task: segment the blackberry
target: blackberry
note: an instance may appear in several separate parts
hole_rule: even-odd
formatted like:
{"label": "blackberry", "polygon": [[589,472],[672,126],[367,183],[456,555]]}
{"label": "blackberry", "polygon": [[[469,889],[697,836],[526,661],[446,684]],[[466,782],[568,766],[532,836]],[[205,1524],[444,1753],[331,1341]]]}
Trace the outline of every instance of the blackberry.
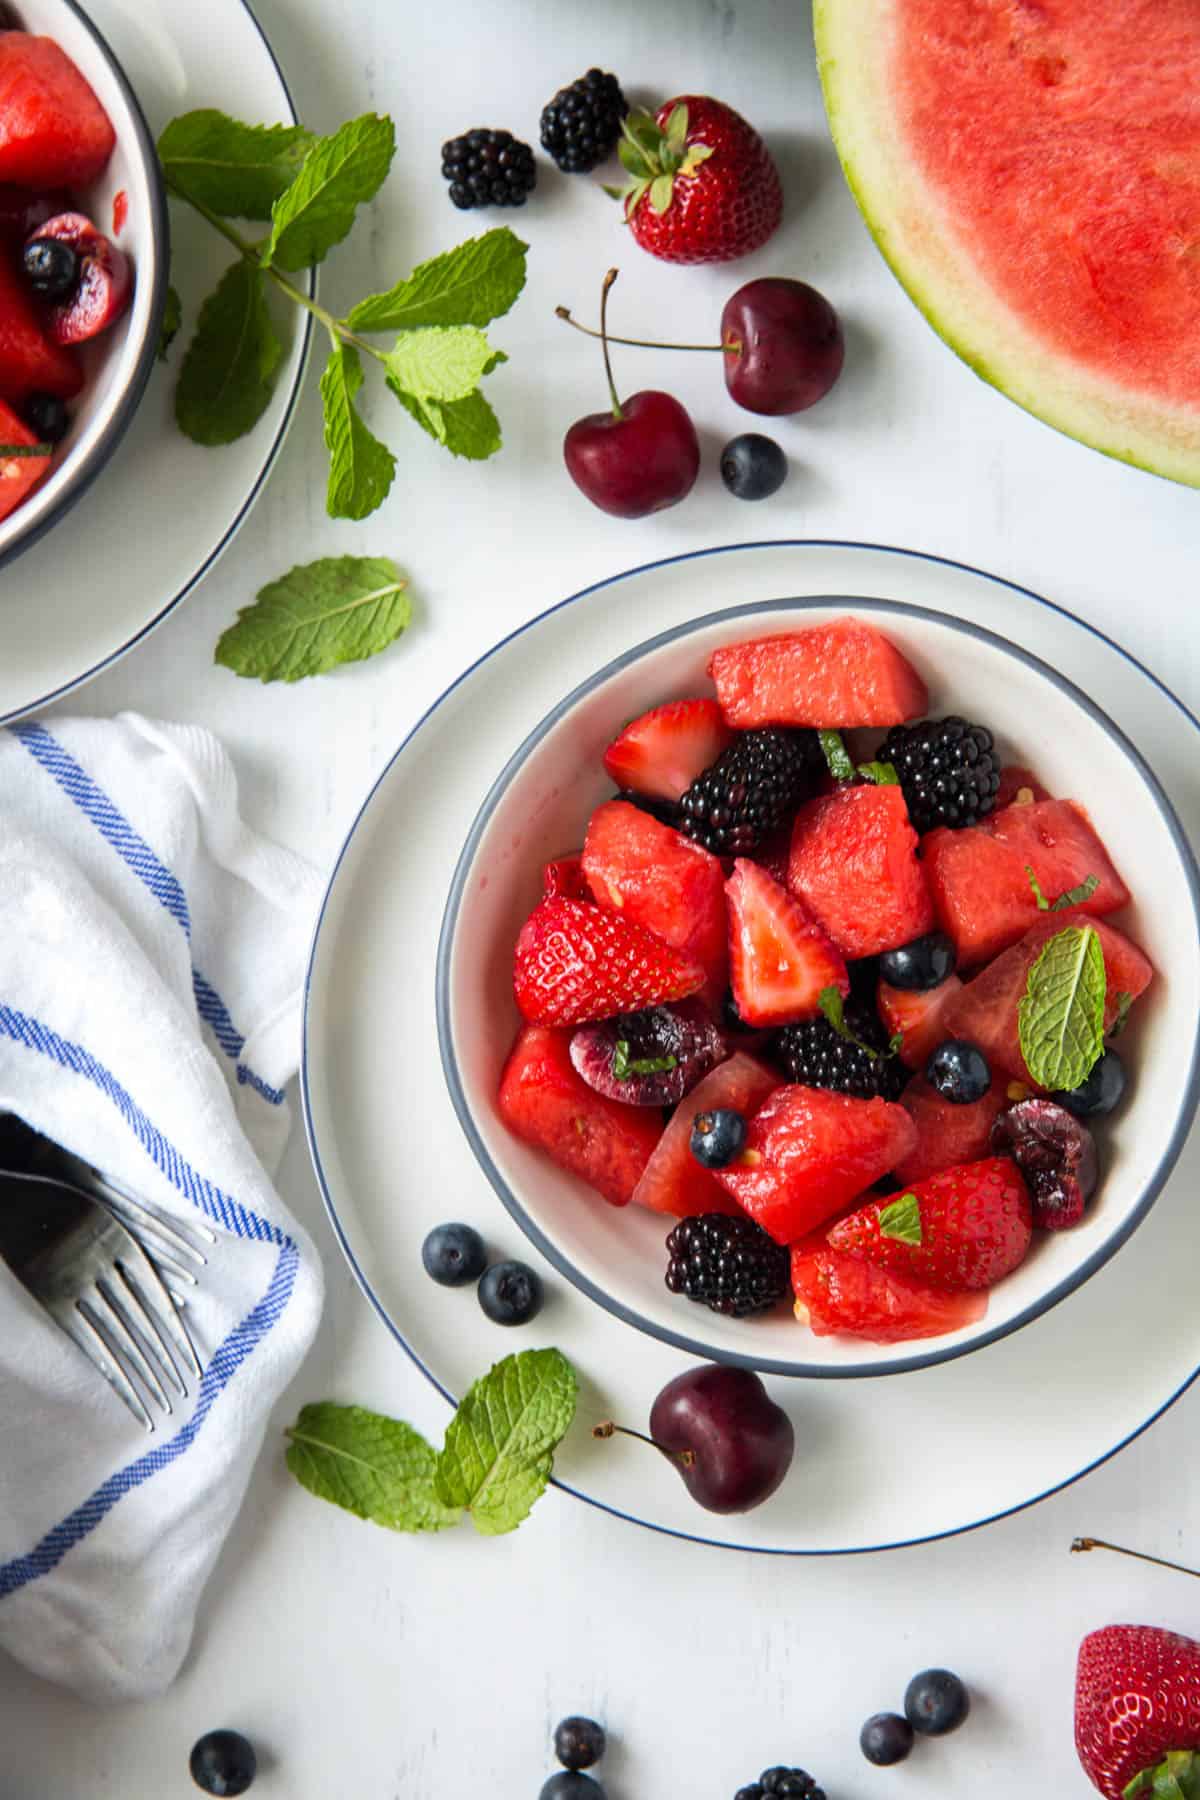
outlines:
{"label": "blackberry", "polygon": [[23,404],[22,413],[26,424],[35,432],[42,443],[57,444],[66,435],[71,423],[70,416],[64,403],[59,397],[40,391],[29,393]]}
{"label": "blackberry", "polygon": [[824,1016],[782,1028],[776,1040],[776,1052],[790,1080],[798,1084],[838,1091],[863,1099],[880,1098],[895,1102],[911,1075],[897,1056],[888,1054],[888,1033],[872,1007],[852,996],[844,1003],[844,1023],[858,1042],[852,1042],[838,1034]]}
{"label": "blackberry", "polygon": [[593,67],[582,77],[559,90],[543,109],[540,122],[540,138],[542,146],[563,173],[587,173],[608,158],[621,136],[621,122],[630,109],[616,77]]}
{"label": "blackberry", "polygon": [[956,830],[973,825],[993,811],[1002,765],[994,751],[992,734],[984,727],[973,725],[957,715],[891,729],[877,753],[878,760],[894,765],[915,831],[920,835],[942,825]]}
{"label": "blackberry", "polygon": [[806,1771],[778,1766],[763,1772],[758,1781],[739,1791],[734,1800],[827,1800],[824,1791]]}
{"label": "blackberry", "polygon": [[491,206],[522,206],[536,185],[536,170],[532,149],[507,131],[478,128],[448,141],[442,147],[442,174],[450,184],[450,197],[456,208],[467,209]]}
{"label": "blackberry", "polygon": [[824,762],[815,731],[769,727],[739,733],[718,759],[691,784],[680,800],[679,830],[716,855],[733,856],[746,855],[787,821],[811,793]]}
{"label": "blackberry", "polygon": [[790,1257],[787,1248],[776,1244],[765,1231],[749,1218],[710,1213],[682,1219],[666,1238],[669,1260],[665,1278],[667,1288],[724,1315],[740,1318],[766,1311],[790,1293]]}

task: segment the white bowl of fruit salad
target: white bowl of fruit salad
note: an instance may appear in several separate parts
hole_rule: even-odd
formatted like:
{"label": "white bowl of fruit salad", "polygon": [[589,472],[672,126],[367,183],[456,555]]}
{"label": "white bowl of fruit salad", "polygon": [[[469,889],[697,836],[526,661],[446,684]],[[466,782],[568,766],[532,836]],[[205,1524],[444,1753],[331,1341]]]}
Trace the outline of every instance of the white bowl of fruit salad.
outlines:
{"label": "white bowl of fruit salad", "polygon": [[1146,1214],[1177,1158],[1200,1091],[1200,875],[1171,803],[1133,745],[1083,693],[1028,652],[967,622],[881,599],[791,599],[714,614],[633,648],[566,697],[517,750],[488,793],[464,848],[446,908],[438,965],[439,1037],[452,1100],[478,1159],[510,1213],[562,1274],[628,1324],[703,1356],[794,1375],[876,1375],[921,1367],[984,1346],[1044,1314],[1108,1261]]}
{"label": "white bowl of fruit salad", "polygon": [[0,564],[19,553],[60,519],[91,483],[120,441],[136,409],[154,363],[166,296],[168,231],[164,186],[152,138],[132,89],[112,53],[83,10],[68,0],[5,0],[0,9]]}

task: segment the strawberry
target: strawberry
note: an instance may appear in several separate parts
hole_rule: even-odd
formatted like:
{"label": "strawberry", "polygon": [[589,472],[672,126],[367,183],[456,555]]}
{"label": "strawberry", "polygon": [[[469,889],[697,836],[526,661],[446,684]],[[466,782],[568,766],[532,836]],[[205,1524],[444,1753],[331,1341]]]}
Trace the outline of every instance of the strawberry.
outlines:
{"label": "strawberry", "polygon": [[986,1310],[986,1295],[971,1293],[950,1293],[923,1282],[834,1251],[817,1234],[792,1248],[792,1276],[796,1318],[819,1336],[848,1335],[880,1344],[942,1335],[978,1322]]}
{"label": "strawberry", "polygon": [[607,190],[624,203],[625,216],[639,245],[662,260],[679,263],[727,262],[743,256],[763,245],[778,227],[782,213],[782,191],[777,169],[763,141],[744,118],[724,103],[702,96],[687,95],[665,103],[655,117],[632,111],[623,124],[618,154],[632,179],[626,190]]}
{"label": "strawberry", "polygon": [[583,871],[581,854],[576,854],[555,859],[544,865],[542,880],[544,897],[562,897],[584,901],[593,899]]}
{"label": "strawberry", "polygon": [[940,1171],[891,1199],[872,1202],[840,1221],[827,1234],[830,1248],[951,1291],[989,1288],[1017,1267],[1027,1254],[1032,1236],[1031,1200],[1017,1165],[1005,1158],[996,1157]]}
{"label": "strawberry", "polygon": [[601,1019],[688,996],[704,984],[704,970],[649,931],[588,902],[558,896],[542,899],[522,928],[515,947],[514,992],[519,1010],[529,1022],[545,1025],[570,1025]]}
{"label": "strawberry", "polygon": [[604,768],[619,788],[676,803],[694,780],[718,758],[734,737],[715,700],[699,698],[673,702],[657,707],[629,723],[604,753]]}
{"label": "strawberry", "polygon": [[844,960],[798,899],[755,862],[738,858],[725,888],[729,911],[730,975],[737,1015],[749,1026],[767,1028],[818,1016],[821,991],[832,985],[845,997],[851,987]]}
{"label": "strawberry", "polygon": [[725,993],[728,950],[723,868],[717,857],[632,803],[617,800],[601,804],[589,821],[583,854],[583,873],[598,903],[651,932],[705,970],[705,998],[715,1007]]}
{"label": "strawberry", "polygon": [[[1122,1800],[1122,1796],[1174,1794],[1183,1800],[1200,1792],[1200,1642],[1160,1628],[1121,1624],[1090,1633],[1082,1642],[1078,1658],[1075,1703],[1075,1743],[1084,1772],[1106,1800]],[[1155,1786],[1153,1777],[1160,1772],[1174,1774],[1176,1785]]]}
{"label": "strawberry", "polygon": [[952,974],[936,987],[924,990],[901,990],[881,980],[876,995],[877,1008],[890,1036],[901,1036],[898,1054],[902,1062],[911,1069],[923,1068],[935,1048],[949,1035],[942,1022],[942,1014],[948,1004],[962,988],[963,984],[957,974]]}

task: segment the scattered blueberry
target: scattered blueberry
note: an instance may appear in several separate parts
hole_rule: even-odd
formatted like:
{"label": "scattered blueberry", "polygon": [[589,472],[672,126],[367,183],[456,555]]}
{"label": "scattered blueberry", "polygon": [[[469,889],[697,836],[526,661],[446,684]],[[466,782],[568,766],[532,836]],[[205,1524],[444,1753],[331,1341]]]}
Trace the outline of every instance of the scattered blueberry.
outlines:
{"label": "scattered blueberry", "polygon": [[570,1716],[560,1722],[554,1733],[554,1750],[559,1761],[567,1770],[576,1771],[591,1767],[604,1755],[606,1744],[606,1732],[596,1721],[580,1716]]}
{"label": "scattered blueberry", "polygon": [[56,444],[65,436],[70,424],[70,416],[62,398],[36,390],[27,396],[22,407],[22,415],[25,422],[42,443]]}
{"label": "scattered blueberry", "polygon": [[440,1285],[456,1288],[477,1281],[487,1267],[487,1257],[483,1239],[475,1229],[462,1223],[446,1223],[431,1230],[423,1242],[421,1256],[426,1273]]}
{"label": "scattered blueberry", "polygon": [[1122,1098],[1127,1080],[1124,1064],[1116,1051],[1106,1048],[1084,1081],[1072,1090],[1052,1093],[1051,1099],[1079,1118],[1112,1112]]}
{"label": "scattered blueberry", "polygon": [[720,465],[722,480],[733,497],[749,501],[761,500],[775,493],[783,485],[788,473],[787,456],[776,441],[760,433],[744,433],[730,440],[721,452]]}
{"label": "scattered blueberry", "polygon": [[980,1100],[991,1086],[991,1072],[985,1057],[975,1045],[964,1040],[950,1039],[942,1043],[932,1054],[926,1066],[926,1079],[944,1099],[956,1104],[969,1104]]}
{"label": "scattered blueberry", "polygon": [[967,1717],[970,1705],[969,1695],[963,1682],[951,1672],[943,1669],[928,1669],[916,1675],[909,1684],[905,1694],[904,1709],[907,1720],[916,1732],[929,1736],[945,1735],[957,1729]]}
{"label": "scattered blueberry", "polygon": [[516,1326],[530,1322],[541,1309],[545,1297],[541,1277],[533,1269],[518,1261],[509,1261],[493,1265],[482,1276],[477,1290],[480,1305],[487,1317],[495,1323],[505,1326]]}
{"label": "scattered blueberry", "polygon": [[195,1744],[190,1755],[189,1768],[194,1782],[204,1793],[214,1796],[240,1796],[250,1788],[257,1771],[257,1759],[252,1745],[246,1737],[232,1729],[219,1729],[204,1734]]}
{"label": "scattered blueberry", "polygon": [[879,957],[879,976],[891,986],[905,991],[924,991],[940,985],[955,970],[956,954],[954,943],[945,932],[935,931],[917,938],[904,945],[885,952]]}
{"label": "scattered blueberry", "polygon": [[587,1775],[573,1770],[561,1770],[550,1776],[540,1791],[539,1800],[604,1800],[604,1790],[598,1781]]}
{"label": "scattered blueberry", "polygon": [[26,280],[34,292],[43,298],[56,301],[64,300],[76,290],[79,282],[79,258],[70,244],[55,238],[44,237],[28,240],[22,255],[22,266]]}
{"label": "scattered blueberry", "polygon": [[906,1718],[894,1713],[879,1713],[869,1718],[863,1726],[860,1735],[860,1746],[865,1757],[872,1765],[884,1767],[898,1764],[908,1757],[914,1742],[914,1729]]}
{"label": "scattered blueberry", "polygon": [[746,1122],[744,1116],[734,1109],[721,1108],[696,1114],[692,1124],[690,1139],[690,1149],[693,1156],[703,1167],[710,1169],[724,1168],[738,1155],[744,1145],[746,1134]]}

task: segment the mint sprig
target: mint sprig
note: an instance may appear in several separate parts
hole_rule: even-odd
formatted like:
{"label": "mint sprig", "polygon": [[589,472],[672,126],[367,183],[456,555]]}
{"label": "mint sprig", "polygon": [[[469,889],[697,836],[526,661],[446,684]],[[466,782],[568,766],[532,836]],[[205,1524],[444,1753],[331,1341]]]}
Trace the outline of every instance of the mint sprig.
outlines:
{"label": "mint sprig", "polygon": [[639,1076],[670,1072],[677,1068],[677,1059],[671,1052],[657,1057],[631,1058],[629,1054],[631,1046],[627,1039],[618,1039],[615,1045],[612,1061],[612,1072],[615,1079],[624,1080]]}
{"label": "mint sprig", "polygon": [[857,771],[860,776],[877,785],[899,785],[899,777],[894,764],[888,761],[873,760],[857,765]]}
{"label": "mint sprig", "polygon": [[324,558],[297,568],[259,590],[255,602],[240,611],[237,621],[221,635],[214,659],[237,674],[265,681],[293,681],[330,670],[346,662],[366,659],[390,645],[406,628],[412,616],[405,578],[389,558]]}
{"label": "mint sprig", "polygon": [[923,1236],[918,1195],[911,1191],[906,1191],[897,1198],[879,1209],[878,1224],[881,1235],[918,1248],[923,1243]]}
{"label": "mint sprig", "polygon": [[1027,864],[1025,870],[1037,907],[1041,911],[1062,911],[1085,903],[1099,887],[1100,881],[1096,875],[1090,874],[1074,887],[1066,891],[1052,902],[1047,899],[1041,887],[1033,867]]}
{"label": "mint sprig", "polygon": [[851,781],[854,775],[854,765],[847,750],[841,732],[834,730],[818,730],[819,743],[831,775],[835,781]]}
{"label": "mint sprig", "polygon": [[1122,990],[1115,995],[1116,1012],[1113,1022],[1107,1033],[1110,1040],[1114,1040],[1122,1034],[1127,1024],[1129,1014],[1133,1001],[1133,996],[1130,992]]}
{"label": "mint sprig", "polygon": [[[852,1031],[845,1020],[843,995],[838,987],[832,984],[819,991],[818,1006],[822,1015],[840,1038],[858,1048],[872,1061],[879,1060],[880,1052],[860,1038]],[[889,1040],[888,1056],[895,1054],[902,1042],[902,1034],[897,1034]]]}
{"label": "mint sprig", "polygon": [[1106,990],[1106,972],[1099,934],[1091,927],[1069,926],[1049,940],[1030,969],[1025,993],[1018,1004],[1018,1030],[1021,1053],[1033,1081],[1050,1091],[1069,1090],[1081,1084],[1103,1052]]}

